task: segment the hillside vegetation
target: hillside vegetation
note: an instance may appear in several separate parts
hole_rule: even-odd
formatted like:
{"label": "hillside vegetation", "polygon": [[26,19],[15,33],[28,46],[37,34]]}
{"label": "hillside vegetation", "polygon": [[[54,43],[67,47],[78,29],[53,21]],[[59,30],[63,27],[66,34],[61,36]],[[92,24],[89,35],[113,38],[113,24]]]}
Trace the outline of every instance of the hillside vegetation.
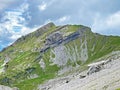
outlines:
{"label": "hillside vegetation", "polygon": [[120,50],[120,37],[116,36],[106,36],[95,33],[92,32],[90,28],[85,26],[79,25],[71,25],[57,26],[52,23],[48,23],[48,24],[29,34],[25,36],[23,36],[17,40],[10,46],[6,48],[3,49],[0,53],[0,83],[1,85],[5,85],[13,87],[17,87],[21,90],[31,90],[35,89],[36,90],[38,86],[39,85],[49,79],[57,77],[66,73],[70,71],[75,67],[79,67],[79,69],[83,69],[87,64],[95,61],[99,58],[100,58],[112,52],[112,51],[116,51]]}

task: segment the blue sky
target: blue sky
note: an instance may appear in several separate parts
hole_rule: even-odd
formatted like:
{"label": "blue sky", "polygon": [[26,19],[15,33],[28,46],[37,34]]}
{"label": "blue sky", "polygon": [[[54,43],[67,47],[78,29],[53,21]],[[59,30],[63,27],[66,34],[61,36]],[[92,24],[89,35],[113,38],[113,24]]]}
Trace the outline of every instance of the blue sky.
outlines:
{"label": "blue sky", "polygon": [[34,31],[42,25],[52,21],[53,22],[57,25],[70,24],[80,24],[85,25],[91,27],[93,32],[102,33],[100,34],[109,35],[119,35],[120,37],[120,0],[0,0],[0,50],[14,42],[15,40],[23,35],[27,34]]}

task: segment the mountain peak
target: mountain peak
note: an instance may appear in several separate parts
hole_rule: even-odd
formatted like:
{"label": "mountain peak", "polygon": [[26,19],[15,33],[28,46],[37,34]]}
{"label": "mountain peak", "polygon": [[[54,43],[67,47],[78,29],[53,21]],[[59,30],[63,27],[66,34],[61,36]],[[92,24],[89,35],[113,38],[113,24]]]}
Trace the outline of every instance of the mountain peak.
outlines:
{"label": "mountain peak", "polygon": [[56,25],[52,22],[50,22],[45,25],[46,26],[54,26]]}
{"label": "mountain peak", "polygon": [[[55,24],[51,22],[50,22],[35,31],[20,38],[12,45],[8,47],[0,53],[0,84],[2,85],[13,86],[18,88],[21,90],[33,90],[34,88],[38,88],[39,85],[43,82],[52,78],[56,77],[60,75],[61,76],[64,74],[71,72],[71,70],[79,70],[79,71],[87,69],[87,67],[85,67],[87,64],[98,60],[104,56],[114,51],[116,51],[120,50],[120,37],[110,36],[106,36],[98,34],[93,33],[90,28],[82,25],[71,25],[55,26]],[[68,80],[67,83],[69,82]],[[43,89],[38,89],[41,90]]]}
{"label": "mountain peak", "polygon": [[52,22],[50,22],[40,28],[41,29],[47,29],[55,26],[56,25]]}

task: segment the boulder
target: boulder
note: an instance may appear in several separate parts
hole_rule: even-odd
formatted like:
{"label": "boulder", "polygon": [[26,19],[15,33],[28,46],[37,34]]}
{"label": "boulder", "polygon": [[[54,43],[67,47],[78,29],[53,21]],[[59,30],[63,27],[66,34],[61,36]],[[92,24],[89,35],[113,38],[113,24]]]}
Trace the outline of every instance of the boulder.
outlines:
{"label": "boulder", "polygon": [[103,68],[99,65],[93,65],[95,66],[91,66],[88,70],[87,75],[91,75],[93,73],[98,72]]}
{"label": "boulder", "polygon": [[85,78],[87,76],[83,75],[80,75],[80,79]]}

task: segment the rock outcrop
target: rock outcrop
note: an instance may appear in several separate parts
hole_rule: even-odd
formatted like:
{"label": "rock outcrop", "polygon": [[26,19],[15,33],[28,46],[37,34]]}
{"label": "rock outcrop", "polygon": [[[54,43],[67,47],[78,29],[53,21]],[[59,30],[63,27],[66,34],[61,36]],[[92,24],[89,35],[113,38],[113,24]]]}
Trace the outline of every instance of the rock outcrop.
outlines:
{"label": "rock outcrop", "polygon": [[0,85],[0,90],[19,90],[19,89],[15,87],[16,88],[11,88],[7,86]]}
{"label": "rock outcrop", "polygon": [[63,37],[61,33],[57,32],[54,33],[50,35],[46,38],[45,45],[51,45],[55,43],[59,42],[63,40]]}
{"label": "rock outcrop", "polygon": [[87,70],[87,75],[92,75],[90,74],[94,73],[98,72],[104,68],[104,64],[105,66],[106,64],[111,62],[111,59],[104,61],[102,61],[94,63],[88,65],[89,67],[88,72]]}

